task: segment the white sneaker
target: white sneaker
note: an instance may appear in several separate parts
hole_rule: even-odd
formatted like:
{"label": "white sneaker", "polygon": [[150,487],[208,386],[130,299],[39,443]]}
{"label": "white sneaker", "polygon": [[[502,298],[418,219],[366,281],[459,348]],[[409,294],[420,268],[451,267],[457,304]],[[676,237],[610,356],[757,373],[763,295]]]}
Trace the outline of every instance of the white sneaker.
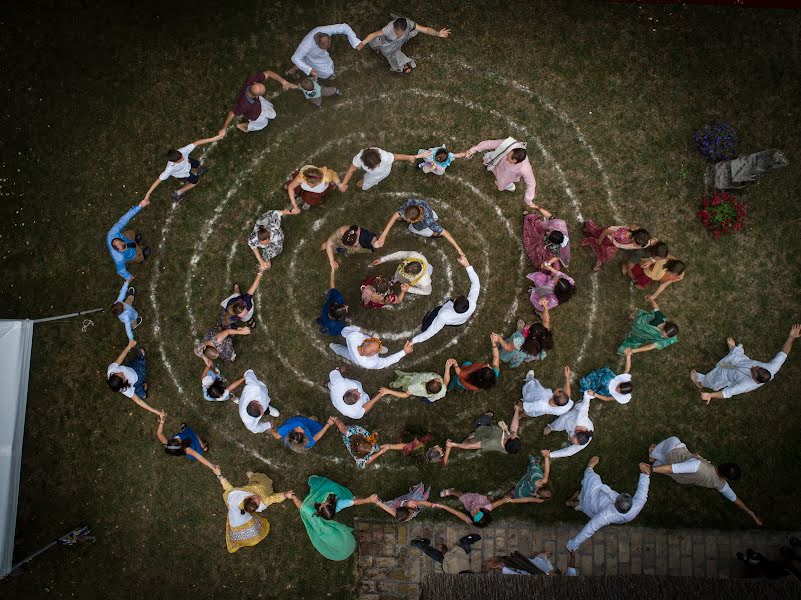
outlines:
{"label": "white sneaker", "polygon": [[532,380],[537,379],[533,370],[530,370],[526,373],[525,380]]}
{"label": "white sneaker", "polygon": [[230,397],[232,402],[237,405],[239,404],[239,398],[236,396],[232,394],[231,393],[231,397]]}
{"label": "white sneaker", "polygon": [[277,417],[281,414],[280,413],[276,408],[271,405],[268,408],[269,415],[272,417]]}
{"label": "white sneaker", "polygon": [[379,354],[383,355],[388,353],[389,352],[388,348],[382,346],[379,352]]}
{"label": "white sneaker", "polygon": [[507,191],[511,191],[511,192],[515,191],[516,187],[515,183],[511,183],[505,187],[504,190]]}

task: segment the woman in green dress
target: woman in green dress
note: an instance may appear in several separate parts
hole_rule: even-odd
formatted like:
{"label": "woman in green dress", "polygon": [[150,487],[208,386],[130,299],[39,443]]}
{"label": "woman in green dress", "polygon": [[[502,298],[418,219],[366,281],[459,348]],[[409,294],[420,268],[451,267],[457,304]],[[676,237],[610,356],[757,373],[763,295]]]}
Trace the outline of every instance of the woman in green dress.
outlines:
{"label": "woman in green dress", "polygon": [[547,500],[551,498],[553,494],[549,479],[550,471],[550,451],[546,449],[540,451],[544,461],[544,466],[541,466],[541,462],[539,457],[529,456],[528,464],[526,473],[517,483],[513,489],[505,496],[511,502],[527,502],[523,499],[534,498],[538,498],[542,500]]}
{"label": "woman in green dress", "polygon": [[617,354],[624,355],[627,348],[631,348],[631,354],[650,351],[656,349],[660,350],[676,342],[679,328],[675,323],[668,321],[653,298],[649,295],[647,298],[653,310],[649,311],[638,309],[636,313],[634,323],[626,338],[617,350]]}
{"label": "woman in green dress", "polygon": [[361,499],[354,498],[352,492],[343,486],[325,477],[314,475],[308,478],[310,491],[302,503],[296,498],[291,498],[298,509],[310,539],[315,548],[327,559],[337,561],[345,560],[352,555],[356,547],[356,541],[351,527],[333,520],[334,516],[340,511],[351,506],[371,503],[375,504],[379,499],[376,495]]}

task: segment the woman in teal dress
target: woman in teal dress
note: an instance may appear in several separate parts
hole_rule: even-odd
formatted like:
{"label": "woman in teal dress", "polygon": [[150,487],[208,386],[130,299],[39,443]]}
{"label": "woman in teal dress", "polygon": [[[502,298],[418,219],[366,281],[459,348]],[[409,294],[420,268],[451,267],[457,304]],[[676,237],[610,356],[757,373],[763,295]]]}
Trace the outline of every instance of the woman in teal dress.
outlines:
{"label": "woman in teal dress", "polygon": [[547,351],[553,349],[553,340],[550,328],[550,316],[546,301],[542,301],[543,310],[542,317],[542,323],[534,322],[527,326],[521,319],[517,321],[517,330],[506,340],[495,333],[494,343],[500,347],[500,361],[512,368],[516,368],[524,363],[544,359],[547,355]]}
{"label": "woman in teal dress", "polygon": [[590,392],[592,397],[606,402],[615,401],[621,404],[626,404],[631,400],[633,387],[631,373],[631,355],[633,350],[627,347],[624,352],[626,357],[624,372],[618,375],[606,366],[593,371],[579,380],[579,395],[583,397],[585,392]]}
{"label": "woman in teal dress", "polygon": [[351,527],[333,520],[334,516],[340,511],[353,505],[376,503],[379,499],[375,495],[361,499],[354,498],[352,492],[343,486],[325,477],[314,475],[307,480],[310,490],[302,504],[297,498],[291,498],[299,510],[302,520],[313,545],[326,559],[337,561],[345,560],[352,555],[356,547],[356,541]]}
{"label": "woman in teal dress", "polygon": [[647,298],[653,310],[649,311],[638,309],[632,326],[626,338],[617,350],[617,354],[625,354],[627,348],[631,348],[632,354],[656,349],[660,350],[677,342],[678,327],[675,323],[668,321],[653,298],[649,295]]}
{"label": "woman in teal dress", "polygon": [[517,500],[527,498],[538,498],[542,500],[546,500],[552,498],[552,490],[549,479],[550,469],[550,450],[540,450],[544,461],[544,470],[541,466],[541,462],[539,457],[529,456],[529,459],[526,474],[521,478],[507,497],[513,500]]}

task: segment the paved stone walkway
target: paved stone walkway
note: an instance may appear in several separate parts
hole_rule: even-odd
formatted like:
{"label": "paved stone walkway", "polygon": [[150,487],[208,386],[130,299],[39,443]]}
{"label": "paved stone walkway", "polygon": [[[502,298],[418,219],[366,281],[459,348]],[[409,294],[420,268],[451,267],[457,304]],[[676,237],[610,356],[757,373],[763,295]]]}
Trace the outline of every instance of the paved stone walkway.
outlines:
{"label": "paved stone walkway", "polygon": [[[482,537],[470,554],[472,570],[478,572],[487,558],[516,551],[528,556],[543,550],[554,552],[556,566],[564,571],[568,558],[564,545],[579,529],[578,523],[543,527],[514,522],[502,523],[480,530],[457,524],[428,523],[415,521],[399,526],[393,523],[356,519],[358,547],[359,600],[418,599],[422,580],[426,574],[442,572],[440,566],[408,543],[414,538],[430,538],[434,544],[445,543],[450,549],[460,537],[469,533],[479,533]],[[774,559],[779,545],[786,545],[790,533],[760,531],[664,530],[627,526],[611,526],[603,529],[580,548],[577,560],[579,575],[644,574],[723,578],[736,577],[741,574],[740,563],[736,560],[735,553],[751,546]]]}

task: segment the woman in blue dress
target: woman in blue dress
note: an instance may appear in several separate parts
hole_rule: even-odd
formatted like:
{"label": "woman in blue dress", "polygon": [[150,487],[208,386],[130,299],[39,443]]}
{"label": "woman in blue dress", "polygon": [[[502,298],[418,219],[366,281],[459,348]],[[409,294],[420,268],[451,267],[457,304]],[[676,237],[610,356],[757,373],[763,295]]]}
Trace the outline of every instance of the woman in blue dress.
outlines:
{"label": "woman in blue dress", "polygon": [[172,436],[168,439],[164,434],[164,425],[166,418],[166,413],[159,416],[159,422],[156,434],[158,439],[164,447],[167,454],[171,456],[185,456],[188,460],[199,462],[217,474],[219,470],[219,466],[213,464],[204,457],[204,453],[209,451],[208,443],[201,439],[191,428],[184,424],[181,425],[180,431]]}
{"label": "woman in blue dress", "polygon": [[335,280],[334,269],[331,269],[329,290],[325,293],[325,299],[320,316],[316,322],[320,329],[321,333],[332,336],[340,336],[342,331],[346,324],[345,320],[348,313],[348,306],[343,295],[335,286]]}
{"label": "woman in blue dress", "polygon": [[301,453],[313,448],[335,422],[335,417],[329,417],[325,425],[321,424],[314,416],[309,418],[298,415],[288,419],[280,426],[269,430],[271,434],[275,439],[283,441],[288,448],[295,452]]}

